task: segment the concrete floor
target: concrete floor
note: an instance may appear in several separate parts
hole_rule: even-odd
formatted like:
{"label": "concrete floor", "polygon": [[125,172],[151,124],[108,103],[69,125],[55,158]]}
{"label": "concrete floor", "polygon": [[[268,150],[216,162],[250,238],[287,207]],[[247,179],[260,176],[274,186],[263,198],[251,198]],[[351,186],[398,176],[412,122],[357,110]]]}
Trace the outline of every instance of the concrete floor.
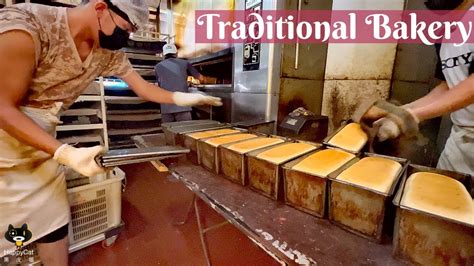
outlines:
{"label": "concrete floor", "polygon": [[[125,228],[113,246],[104,249],[100,243],[86,248],[70,255],[70,265],[206,265],[201,247],[194,211],[190,216],[187,223],[181,226],[177,226],[172,223],[174,217],[181,214],[194,195],[183,185],[178,181],[168,178],[168,174],[160,174],[149,164],[139,164],[121,168],[127,173],[127,188],[123,195],[122,204],[122,217],[125,223]],[[212,265],[278,265],[274,260],[239,231],[231,225],[228,224],[206,234],[206,238]],[[201,201],[199,205],[203,218],[203,222],[206,227],[223,222],[223,218]]]}

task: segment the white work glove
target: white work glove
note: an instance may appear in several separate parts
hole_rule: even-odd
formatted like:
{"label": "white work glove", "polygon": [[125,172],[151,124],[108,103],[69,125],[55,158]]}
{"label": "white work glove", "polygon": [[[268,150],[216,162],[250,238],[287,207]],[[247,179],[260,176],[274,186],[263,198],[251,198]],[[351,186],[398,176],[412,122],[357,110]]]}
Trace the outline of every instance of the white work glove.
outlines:
{"label": "white work glove", "polygon": [[194,106],[203,105],[222,106],[222,102],[220,98],[206,95],[198,93],[188,93],[176,92],[174,93],[173,94],[173,100],[176,105],[181,106]]}
{"label": "white work glove", "polygon": [[75,171],[87,177],[94,177],[100,174],[105,173],[105,169],[101,167],[96,163],[95,158],[98,155],[105,152],[104,148],[101,146],[96,146],[89,148],[76,148],[72,146],[67,144],[62,144],[56,151],[53,158],[58,162],[73,169]]}

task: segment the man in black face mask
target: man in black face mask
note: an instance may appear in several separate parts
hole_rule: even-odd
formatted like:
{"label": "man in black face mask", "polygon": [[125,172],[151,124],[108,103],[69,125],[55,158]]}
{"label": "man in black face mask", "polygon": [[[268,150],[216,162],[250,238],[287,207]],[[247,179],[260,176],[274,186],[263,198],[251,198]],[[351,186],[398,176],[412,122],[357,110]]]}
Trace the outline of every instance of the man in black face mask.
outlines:
{"label": "man in black face mask", "polygon": [[[93,159],[104,150],[100,146],[89,148],[77,148],[60,142],[54,138],[59,113],[71,106],[84,89],[99,76],[116,76],[121,78],[141,97],[149,101],[184,106],[208,104],[221,105],[220,99],[199,94],[171,93],[145,81],[133,69],[124,53],[117,50],[124,46],[130,34],[145,24],[148,19],[148,8],[144,0],[91,0],[86,4],[71,9],[33,4],[20,4],[0,9],[0,231],[9,229],[9,224],[16,226],[27,224],[33,236],[30,241],[36,241],[41,259],[45,265],[67,265],[67,235],[70,214],[64,175],[59,166],[64,164],[85,176],[92,177],[105,172]],[[15,249],[14,245],[0,237],[0,257]]]}
{"label": "man in black face mask", "polygon": [[102,30],[102,26],[99,17],[98,20],[100,28],[99,33],[99,43],[100,47],[111,50],[118,50],[126,46],[129,38],[130,34],[127,30],[123,29],[119,26],[117,24],[113,18],[111,9],[116,11],[113,11],[117,14],[121,14],[120,17],[125,19],[128,23],[133,25],[128,16],[124,13],[118,8],[110,2],[106,1],[108,2],[109,10],[110,17],[115,25],[115,28],[112,34],[110,35],[105,34]]}

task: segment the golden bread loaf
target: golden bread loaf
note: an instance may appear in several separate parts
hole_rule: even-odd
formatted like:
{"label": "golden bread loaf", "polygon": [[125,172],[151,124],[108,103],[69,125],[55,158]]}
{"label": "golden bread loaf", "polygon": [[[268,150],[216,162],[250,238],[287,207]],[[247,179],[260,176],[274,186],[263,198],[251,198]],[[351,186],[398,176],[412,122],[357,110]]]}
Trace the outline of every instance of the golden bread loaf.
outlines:
{"label": "golden bread loaf", "polygon": [[346,152],[338,150],[332,149],[328,149],[319,151],[309,156],[294,166],[292,169],[295,170],[322,177],[325,177],[336,170],[355,157],[353,154]]}
{"label": "golden bread loaf", "polygon": [[218,137],[212,138],[208,140],[205,142],[215,147],[219,146],[220,145],[226,144],[239,141],[257,137],[256,135],[250,134],[231,134],[233,135],[229,135]]}
{"label": "golden bread loaf", "polygon": [[378,157],[365,157],[351,166],[340,174],[337,179],[346,181],[350,183],[358,185],[384,193],[388,193],[403,166],[399,163],[389,159]]}
{"label": "golden bread loaf", "polygon": [[431,213],[444,217],[474,225],[474,205],[473,200],[466,188],[461,182],[447,176],[433,173],[423,172],[419,172],[411,175],[407,180],[402,198],[401,204],[407,207]]}
{"label": "golden bread loaf", "polygon": [[194,139],[198,139],[196,140],[207,138],[223,135],[237,133],[241,132],[240,131],[233,129],[217,129],[219,130],[214,130],[199,132],[188,134],[188,136]]}
{"label": "golden bread loaf", "polygon": [[364,146],[368,142],[368,137],[366,133],[361,128],[360,124],[356,123],[350,123],[342,129],[333,137],[328,141],[329,144],[334,146],[339,147],[352,152],[359,152]]}
{"label": "golden bread loaf", "polygon": [[237,143],[232,145],[228,147],[229,149],[237,152],[242,154],[245,153],[262,148],[268,147],[272,145],[278,144],[284,142],[282,139],[274,138],[256,138],[258,139],[253,139]]}
{"label": "golden bread loaf", "polygon": [[312,145],[304,143],[290,143],[288,144],[284,144],[282,145],[258,154],[257,157],[261,159],[266,160],[275,164],[280,164],[291,159],[299,156],[311,151],[316,148]]}

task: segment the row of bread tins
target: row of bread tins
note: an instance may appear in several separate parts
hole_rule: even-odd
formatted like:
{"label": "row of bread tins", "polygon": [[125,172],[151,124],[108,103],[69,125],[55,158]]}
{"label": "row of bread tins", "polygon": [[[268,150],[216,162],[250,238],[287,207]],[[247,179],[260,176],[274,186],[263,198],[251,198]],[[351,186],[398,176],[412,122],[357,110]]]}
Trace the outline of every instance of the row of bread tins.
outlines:
{"label": "row of bread tins", "polygon": [[368,140],[367,136],[358,124],[350,123],[340,128],[322,144],[295,141],[277,137],[244,132],[231,128],[205,131],[189,134],[184,137],[195,140],[199,163],[206,168],[231,180],[275,200],[283,200],[289,205],[315,216],[328,219],[342,228],[380,243],[395,230],[393,240],[396,255],[409,261],[424,264],[461,264],[474,265],[474,201],[469,192],[472,186],[469,176],[435,169],[410,165],[408,161],[404,159],[362,152]]}

